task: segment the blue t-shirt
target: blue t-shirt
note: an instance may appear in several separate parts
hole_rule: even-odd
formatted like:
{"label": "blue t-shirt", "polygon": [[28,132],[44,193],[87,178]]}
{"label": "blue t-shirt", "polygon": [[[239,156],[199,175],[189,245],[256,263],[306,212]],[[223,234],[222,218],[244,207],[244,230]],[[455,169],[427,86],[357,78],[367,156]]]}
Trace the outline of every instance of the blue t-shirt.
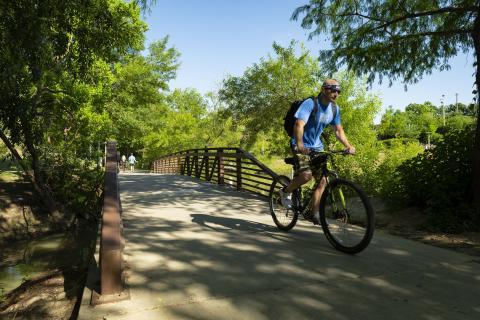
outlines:
{"label": "blue t-shirt", "polygon": [[[305,147],[317,151],[321,151],[324,147],[320,137],[325,127],[330,124],[333,125],[340,125],[340,111],[337,104],[336,117],[333,118],[332,104],[330,103],[326,106],[322,105],[319,98],[318,101],[318,108],[316,118],[314,115],[310,116],[314,108],[314,103],[313,99],[306,99],[300,106],[295,114],[295,118],[303,120],[306,123],[304,128],[303,141]],[[296,145],[295,137],[292,137],[292,144]]]}

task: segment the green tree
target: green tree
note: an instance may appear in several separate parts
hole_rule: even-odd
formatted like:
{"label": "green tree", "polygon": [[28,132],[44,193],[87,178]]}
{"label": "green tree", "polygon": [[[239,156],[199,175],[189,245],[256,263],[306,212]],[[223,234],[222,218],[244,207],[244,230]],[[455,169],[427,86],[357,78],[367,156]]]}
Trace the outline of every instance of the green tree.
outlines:
{"label": "green tree", "polygon": [[159,156],[181,150],[193,148],[204,148],[207,144],[208,138],[210,133],[215,130],[210,122],[207,107],[208,105],[206,100],[200,93],[193,89],[188,89],[182,90],[176,89],[165,97],[163,104],[163,114],[156,118],[150,115],[150,119],[148,123],[151,129],[143,139],[147,151],[146,155],[147,159],[151,160]]}
{"label": "green tree", "polygon": [[[358,153],[353,157],[341,157],[336,161],[340,168],[340,172],[357,181],[371,192],[375,192],[373,185],[374,173],[376,169],[373,165],[377,161],[379,156],[380,146],[377,140],[377,135],[373,124],[375,115],[378,113],[381,103],[380,99],[375,95],[367,93],[367,86],[365,80],[358,79],[353,73],[342,72],[335,75],[342,87],[342,93],[337,100],[340,107],[341,115],[341,121],[350,142],[355,146]],[[335,139],[331,138],[328,144],[328,149],[341,149],[344,147]]]}
{"label": "green tree", "polygon": [[[297,56],[293,42],[289,47],[284,48],[274,44],[275,57],[270,56],[262,59],[244,72],[243,76],[226,78],[219,95],[232,115],[234,120],[244,126],[241,146],[250,151],[255,151],[266,156],[289,154],[289,139],[283,129],[283,119],[292,101],[318,94],[323,81],[328,77],[323,74],[317,61],[305,50],[301,48]],[[378,156],[378,148],[373,123],[373,119],[380,106],[380,100],[376,96],[366,93],[366,81],[358,80],[352,73],[342,72],[335,75],[342,87],[342,92],[338,100],[343,125],[350,141],[360,151],[354,159],[347,157],[338,160],[343,172],[368,185],[368,177],[374,168],[372,164]],[[327,144],[329,148],[340,148],[335,139],[328,139]]]}
{"label": "green tree", "polygon": [[417,138],[418,133],[414,129],[412,125],[409,120],[408,114],[399,110],[394,110],[392,106],[390,106],[383,115],[380,123],[377,129],[379,136],[382,140],[386,139],[397,138]]}
{"label": "green tree", "polygon": [[269,148],[276,154],[286,153],[287,137],[283,132],[283,116],[293,101],[319,93],[322,73],[318,61],[309,55],[302,45],[298,55],[295,54],[295,45],[293,41],[286,49],[275,43],[273,45],[275,55],[260,59],[259,63],[254,64],[246,70],[242,76],[238,77],[230,76],[225,79],[219,93],[219,98],[226,106],[237,124],[245,128],[240,142],[240,146],[250,149],[256,141],[259,134],[270,132],[268,142],[273,148]]}
{"label": "green tree", "polygon": [[[88,85],[95,82],[90,71],[98,60],[114,61],[131,50],[141,50],[146,25],[140,20],[140,9],[133,3],[128,3],[118,0],[61,1],[55,0],[29,0],[21,1],[5,0],[0,3],[0,63],[0,100],[2,104],[0,108],[0,137],[13,155],[17,158],[50,212],[56,217],[59,213],[51,189],[47,181],[48,175],[43,165],[49,157],[53,160],[53,155],[47,151],[54,132],[56,137],[69,131],[69,127],[64,123],[75,121],[75,116],[84,102],[88,101]],[[17,148],[25,149],[23,153],[17,152]]]}
{"label": "green tree", "polygon": [[440,120],[437,116],[438,112],[437,108],[428,101],[426,103],[420,104],[415,103],[407,105],[405,109],[409,123],[412,129],[411,132],[411,137],[419,139],[423,143],[427,143],[431,141],[431,139],[437,140],[439,136],[436,132],[440,124]]}
{"label": "green tree", "polygon": [[111,86],[110,100],[105,104],[113,123],[112,137],[117,140],[119,149],[124,155],[132,152],[139,154],[144,148],[144,137],[164,122],[165,118],[165,112],[168,108],[164,103],[169,81],[175,77],[179,65],[178,61],[179,53],[174,47],[168,47],[168,36],[150,44],[147,56],[142,55],[138,52],[134,52],[115,64]]}
{"label": "green tree", "polygon": [[[383,0],[361,0],[357,1],[341,0],[337,1],[311,0],[307,5],[297,8],[292,15],[293,20],[303,15],[302,28],[313,28],[310,37],[327,34],[331,36],[332,48],[320,51],[320,58],[330,71],[345,66],[359,75],[368,74],[368,82],[373,82],[377,74],[381,82],[385,76],[389,78],[390,83],[400,77],[407,83],[415,83],[425,74],[431,73],[433,69],[445,70],[450,68],[448,60],[459,52],[468,53],[474,51],[476,71],[475,82],[477,86],[476,94],[480,85],[480,4],[477,0],[407,1]],[[477,123],[474,153],[472,184],[472,195],[480,194],[480,118],[477,114]],[[474,196],[473,198],[480,205],[480,197]]]}
{"label": "green tree", "polygon": [[461,130],[467,126],[474,124],[475,119],[473,117],[460,114],[456,114],[452,116],[449,116],[446,120],[446,127],[449,128]]}
{"label": "green tree", "polygon": [[475,104],[471,103],[467,105],[466,105],[462,103],[458,103],[456,104],[452,104],[445,106],[445,112],[448,114],[459,114],[467,116],[475,117],[477,115],[476,106]]}

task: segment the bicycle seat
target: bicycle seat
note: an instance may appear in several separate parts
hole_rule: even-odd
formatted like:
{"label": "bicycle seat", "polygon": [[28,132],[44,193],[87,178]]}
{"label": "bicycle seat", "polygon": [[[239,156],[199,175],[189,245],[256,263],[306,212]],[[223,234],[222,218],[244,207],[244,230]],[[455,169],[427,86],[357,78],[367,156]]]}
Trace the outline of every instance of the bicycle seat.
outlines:
{"label": "bicycle seat", "polygon": [[292,157],[288,157],[284,159],[284,162],[287,164],[294,165],[294,158]]}

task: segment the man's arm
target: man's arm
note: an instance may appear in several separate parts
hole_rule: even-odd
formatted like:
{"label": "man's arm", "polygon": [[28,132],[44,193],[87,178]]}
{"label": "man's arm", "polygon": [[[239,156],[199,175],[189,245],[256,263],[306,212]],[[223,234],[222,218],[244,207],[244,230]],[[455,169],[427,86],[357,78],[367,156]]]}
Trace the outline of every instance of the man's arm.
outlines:
{"label": "man's arm", "polygon": [[355,154],[355,148],[349,143],[344,131],[342,125],[338,124],[339,125],[334,125],[334,132],[337,139],[339,141],[346,147],[345,152],[351,154]]}
{"label": "man's arm", "polygon": [[305,124],[306,124],[304,120],[298,119],[297,119],[294,126],[294,136],[297,144],[297,148],[300,153],[305,154],[309,154],[310,150],[309,149],[304,147],[303,140],[304,128]]}

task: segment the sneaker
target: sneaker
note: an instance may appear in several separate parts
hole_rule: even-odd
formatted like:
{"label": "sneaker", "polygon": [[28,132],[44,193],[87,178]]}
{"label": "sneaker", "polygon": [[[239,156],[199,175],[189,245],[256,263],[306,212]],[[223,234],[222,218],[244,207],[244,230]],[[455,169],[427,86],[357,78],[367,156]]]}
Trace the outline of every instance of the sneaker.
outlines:
{"label": "sneaker", "polygon": [[283,188],[279,190],[279,191],[281,203],[284,208],[290,209],[292,206],[292,193],[288,193],[283,190]]}
{"label": "sneaker", "polygon": [[320,223],[320,217],[319,212],[314,212],[312,215],[312,221],[314,224],[315,225],[319,225]]}

